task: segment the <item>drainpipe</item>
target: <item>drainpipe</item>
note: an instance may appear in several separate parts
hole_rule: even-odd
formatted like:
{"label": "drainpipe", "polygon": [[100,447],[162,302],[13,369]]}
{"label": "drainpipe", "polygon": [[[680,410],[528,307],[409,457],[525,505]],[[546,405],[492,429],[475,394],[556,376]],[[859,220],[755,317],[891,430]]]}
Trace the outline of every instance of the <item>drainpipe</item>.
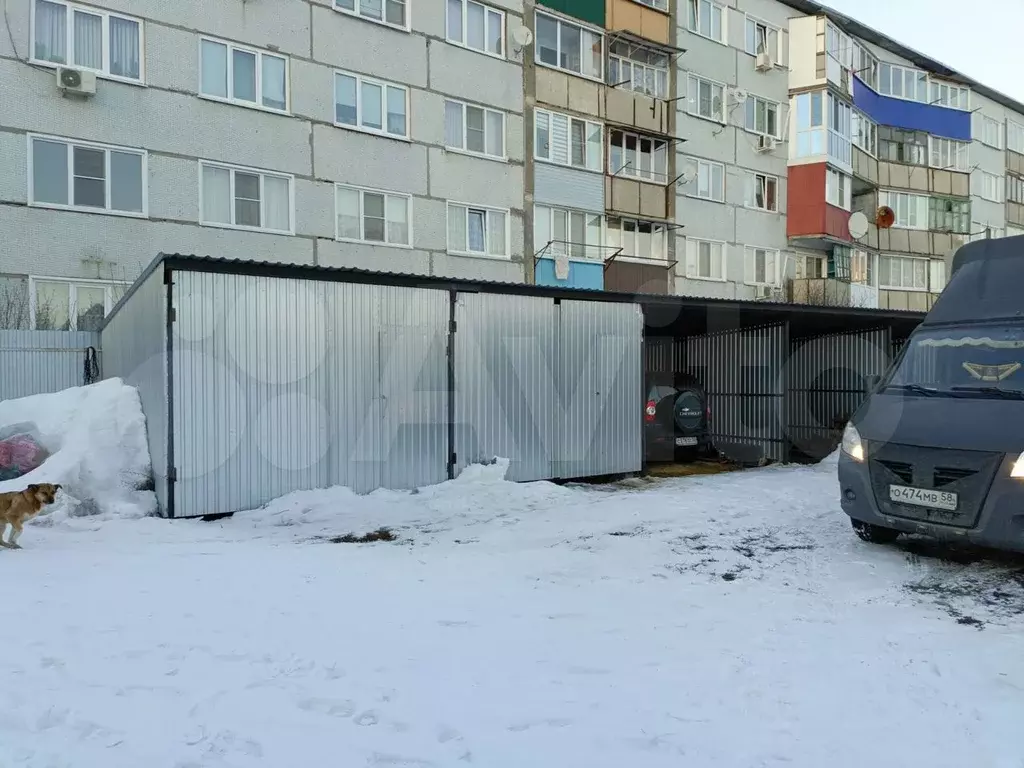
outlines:
{"label": "drainpipe", "polygon": [[535,171],[534,148],[534,110],[536,102],[536,68],[534,50],[536,43],[535,16],[535,0],[523,0],[523,23],[534,34],[534,42],[522,50],[523,80],[523,147],[524,151],[523,182],[524,195],[523,206],[523,255],[524,283],[535,284],[535,255],[536,249],[534,241],[534,187]]}

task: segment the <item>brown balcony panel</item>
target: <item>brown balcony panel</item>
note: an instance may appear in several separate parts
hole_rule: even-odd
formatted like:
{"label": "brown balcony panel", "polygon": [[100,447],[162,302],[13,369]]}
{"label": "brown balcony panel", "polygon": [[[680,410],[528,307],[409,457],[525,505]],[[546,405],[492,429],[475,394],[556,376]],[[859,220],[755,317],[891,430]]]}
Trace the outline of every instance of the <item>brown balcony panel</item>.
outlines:
{"label": "brown balcony panel", "polygon": [[613,31],[624,31],[645,39],[667,45],[670,41],[671,21],[669,14],[646,6],[633,0],[607,0],[606,7],[607,28]]}
{"label": "brown balcony panel", "polygon": [[664,134],[671,134],[670,110],[665,102],[643,94],[639,94],[622,87],[617,88],[605,87],[605,115],[608,121],[637,129],[641,132]]}
{"label": "brown balcony panel", "polygon": [[668,198],[665,186],[644,182],[621,176],[606,176],[606,198],[608,209],[614,212],[644,219],[665,220],[669,219]]}
{"label": "brown balcony panel", "polygon": [[647,263],[630,262],[614,259],[606,264],[604,278],[606,291],[634,294],[658,294],[663,295],[669,293],[670,264],[653,262]]}

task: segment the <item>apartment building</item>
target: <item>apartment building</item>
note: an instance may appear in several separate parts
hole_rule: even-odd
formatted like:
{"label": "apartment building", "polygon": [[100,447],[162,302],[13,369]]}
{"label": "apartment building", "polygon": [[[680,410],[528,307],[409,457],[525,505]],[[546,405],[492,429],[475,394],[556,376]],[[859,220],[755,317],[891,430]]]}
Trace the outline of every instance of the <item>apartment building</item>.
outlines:
{"label": "apartment building", "polygon": [[1008,136],[1024,151],[1024,138],[1015,128],[1024,124],[1024,106],[846,18],[798,0],[791,3],[810,13],[789,22],[791,111],[787,233],[797,261],[788,296],[793,301],[920,310],[928,310],[945,285],[952,255],[961,244],[971,239],[1019,233],[1006,225],[1014,213],[1014,177],[1006,174],[1022,167],[1007,150]]}
{"label": "apartment building", "polygon": [[533,9],[534,59],[527,67],[527,118],[535,129],[527,139],[527,209],[533,216],[534,279],[540,284],[632,292],[671,292],[671,234],[674,212],[674,137],[673,15],[667,0],[542,0]]}
{"label": "apartment building", "polygon": [[8,326],[92,329],[129,282],[160,251],[510,281],[524,280],[523,78],[521,0],[436,0],[223,0],[213,3],[165,3],[148,0],[7,0],[0,33],[0,233],[0,283]]}

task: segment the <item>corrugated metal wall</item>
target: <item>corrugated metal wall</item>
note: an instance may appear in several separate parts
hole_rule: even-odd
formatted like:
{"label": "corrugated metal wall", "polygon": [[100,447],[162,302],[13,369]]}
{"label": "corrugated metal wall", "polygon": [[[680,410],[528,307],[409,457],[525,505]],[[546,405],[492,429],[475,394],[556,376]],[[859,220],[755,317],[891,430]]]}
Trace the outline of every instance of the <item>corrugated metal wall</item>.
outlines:
{"label": "corrugated metal wall", "polygon": [[[87,332],[10,330],[0,330],[0,400],[15,399],[32,395],[55,392],[83,384],[85,349],[91,346],[100,351],[100,334]],[[102,370],[103,358],[98,352],[97,360]]]}
{"label": "corrugated metal wall", "polygon": [[380,487],[410,488],[439,482],[447,477],[447,363],[448,295],[445,291],[195,272],[175,272],[174,294],[177,313],[174,341],[174,459],[179,478],[174,490],[174,516],[188,517],[254,508],[294,490],[343,484],[360,493]]}
{"label": "corrugated metal wall", "polygon": [[787,457],[785,434],[785,366],[788,349],[788,325],[773,325],[760,328],[723,332],[684,339],[676,344],[676,370],[691,372],[707,389],[709,402],[712,413],[711,432],[715,447],[728,457],[746,461],[761,457],[774,461],[784,461]]}
{"label": "corrugated metal wall", "polygon": [[643,363],[642,356],[644,320],[641,308],[634,304],[609,304],[580,301],[562,301],[558,307],[558,391],[562,405],[561,431],[554,475],[560,478],[580,478],[641,471],[643,464]]}
{"label": "corrugated metal wall", "polygon": [[891,362],[893,345],[889,328],[857,333],[828,335],[793,340],[787,372],[789,383],[788,408],[788,435],[794,448],[814,458],[822,458],[834,449],[846,423],[867,396],[865,377],[869,375],[882,375]]}
{"label": "corrugated metal wall", "polygon": [[501,457],[510,459],[509,480],[522,481],[557,478],[566,479],[639,471],[642,467],[642,361],[643,317],[639,305],[567,301],[556,303],[553,299],[489,294],[459,294],[456,305],[455,364],[455,447],[457,472],[473,463]]}
{"label": "corrugated metal wall", "polygon": [[166,352],[167,294],[163,269],[156,269],[138,287],[127,301],[109,318],[102,332],[102,342],[110,350],[104,355],[103,378],[119,377],[127,384],[137,388],[146,420],[146,429],[156,495],[161,510],[165,510],[168,498],[167,457],[168,418]]}
{"label": "corrugated metal wall", "polygon": [[500,457],[511,460],[507,478],[516,481],[529,481],[556,477],[553,459],[557,452],[558,421],[561,412],[557,385],[558,307],[551,299],[509,295],[459,294],[456,299],[454,360],[456,473],[471,464]]}

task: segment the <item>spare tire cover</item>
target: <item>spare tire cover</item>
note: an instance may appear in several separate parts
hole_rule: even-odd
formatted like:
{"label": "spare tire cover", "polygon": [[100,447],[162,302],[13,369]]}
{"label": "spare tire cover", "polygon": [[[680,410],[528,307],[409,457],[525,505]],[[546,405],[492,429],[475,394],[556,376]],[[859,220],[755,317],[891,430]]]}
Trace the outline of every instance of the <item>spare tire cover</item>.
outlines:
{"label": "spare tire cover", "polygon": [[674,406],[674,415],[676,423],[681,429],[695,431],[702,427],[704,416],[704,403],[700,393],[695,390],[683,390],[676,399]]}

